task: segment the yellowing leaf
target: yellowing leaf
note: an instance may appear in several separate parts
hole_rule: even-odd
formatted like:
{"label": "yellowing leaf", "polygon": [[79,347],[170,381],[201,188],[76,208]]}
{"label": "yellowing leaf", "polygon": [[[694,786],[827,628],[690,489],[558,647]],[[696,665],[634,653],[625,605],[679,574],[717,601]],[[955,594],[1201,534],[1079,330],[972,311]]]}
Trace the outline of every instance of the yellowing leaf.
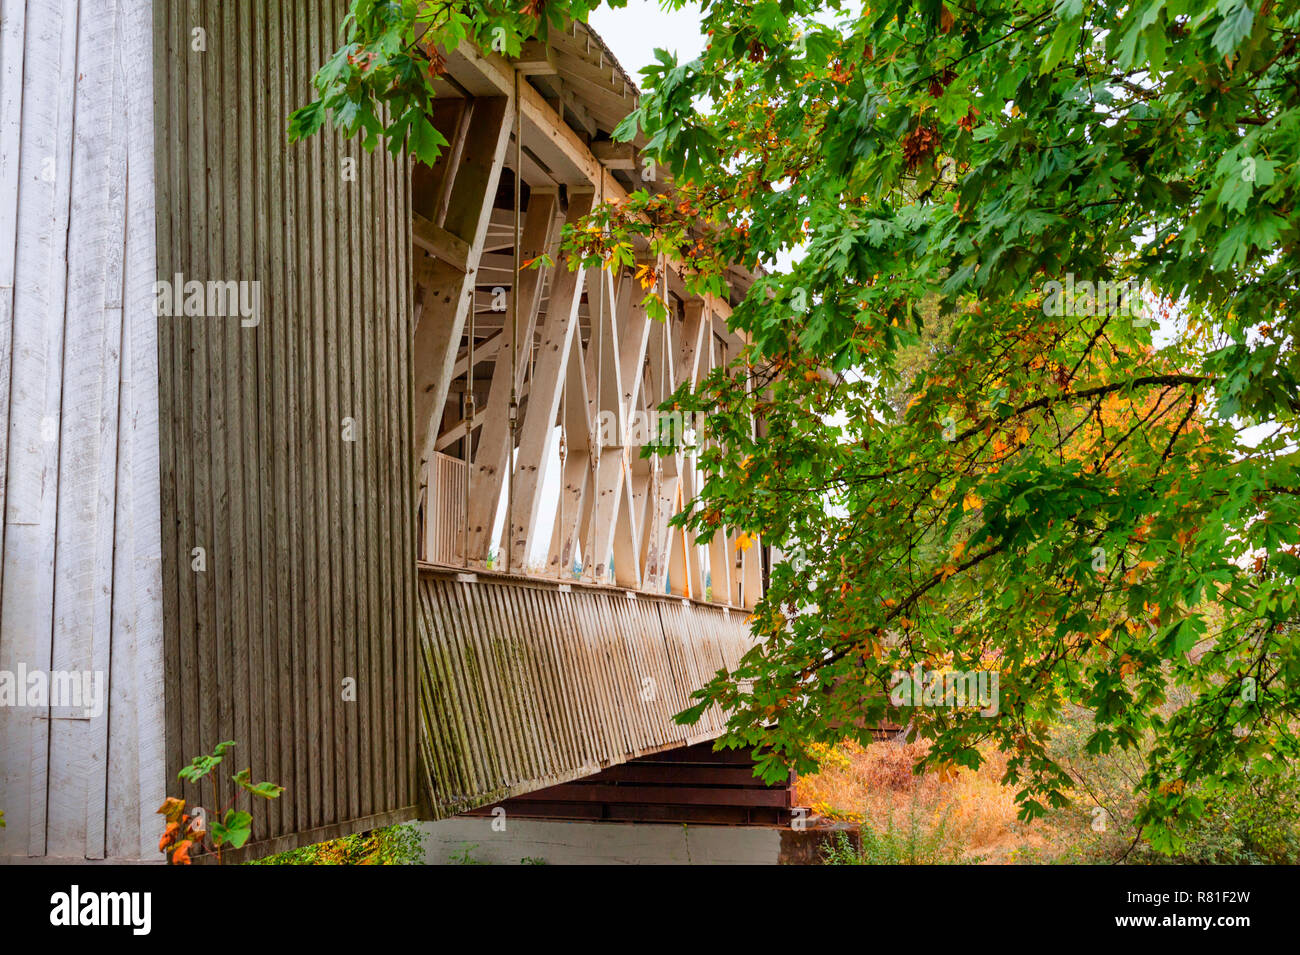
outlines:
{"label": "yellowing leaf", "polygon": [[168,823],[178,823],[186,805],[185,800],[174,797],[168,797],[155,813],[164,815]]}

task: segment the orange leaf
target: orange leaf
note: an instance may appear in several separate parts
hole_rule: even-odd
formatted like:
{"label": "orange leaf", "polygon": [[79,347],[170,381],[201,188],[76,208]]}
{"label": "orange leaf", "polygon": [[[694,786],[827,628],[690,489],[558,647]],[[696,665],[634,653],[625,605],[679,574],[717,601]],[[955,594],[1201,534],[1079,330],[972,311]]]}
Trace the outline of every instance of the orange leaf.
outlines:
{"label": "orange leaf", "polygon": [[164,832],[159,841],[158,847],[160,852],[164,851],[175,839],[179,829],[179,823],[175,822],[169,822],[166,827]]}

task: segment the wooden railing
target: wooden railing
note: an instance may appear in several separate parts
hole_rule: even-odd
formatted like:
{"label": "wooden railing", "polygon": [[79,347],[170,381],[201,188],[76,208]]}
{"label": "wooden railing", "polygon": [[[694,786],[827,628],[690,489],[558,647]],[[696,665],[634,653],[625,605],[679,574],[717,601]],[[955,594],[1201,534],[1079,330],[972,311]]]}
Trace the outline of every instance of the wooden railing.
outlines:
{"label": "wooden railing", "polygon": [[[664,527],[664,536],[650,550],[657,571],[645,574],[641,583],[623,585],[650,590],[670,583],[673,595],[721,606],[753,608],[762,594],[761,548],[751,542],[742,548],[738,533],[719,534],[710,545],[696,545],[693,533]],[[426,563],[464,569],[464,531],[466,508],[466,461],[440,452],[433,452],[422,483],[419,508],[421,522],[419,558]],[[571,582],[571,575],[560,571],[558,523],[553,529],[549,564],[539,564],[536,573],[550,579]],[[469,570],[484,570],[484,560],[470,559]],[[524,573],[532,573],[530,564],[524,563]],[[706,571],[711,578],[711,587],[705,584]],[[581,579],[592,585],[591,573]],[[627,542],[616,540],[616,549]],[[708,568],[701,561],[707,557]]]}
{"label": "wooden railing", "polygon": [[431,456],[423,510],[424,525],[423,558],[431,563],[453,565],[461,562],[465,516],[465,490],[466,461],[435,451]]}
{"label": "wooden railing", "polygon": [[426,787],[435,815],[444,816],[578,778],[646,754],[716,738],[724,730],[725,716],[713,707],[693,727],[674,724],[673,716],[691,704],[691,694],[722,668],[732,669],[752,643],[747,612],[663,595],[634,594],[614,588],[482,572],[469,574],[422,564],[417,589],[417,619],[421,666],[421,742]]}

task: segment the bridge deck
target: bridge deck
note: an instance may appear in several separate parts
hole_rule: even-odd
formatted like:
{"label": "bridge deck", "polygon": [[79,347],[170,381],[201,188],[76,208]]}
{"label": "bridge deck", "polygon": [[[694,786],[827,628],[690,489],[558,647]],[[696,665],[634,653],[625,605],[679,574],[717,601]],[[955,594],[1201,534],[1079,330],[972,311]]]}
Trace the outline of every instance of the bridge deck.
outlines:
{"label": "bridge deck", "polygon": [[745,611],[660,595],[537,578],[479,572],[471,575],[423,564],[419,569],[417,621],[421,656],[420,691],[424,699],[421,743],[434,816],[443,816],[596,773],[602,769],[647,754],[716,738],[725,725],[715,707],[694,726],[678,726],[671,717],[691,703],[690,694],[721,668],[734,667],[752,643]]}

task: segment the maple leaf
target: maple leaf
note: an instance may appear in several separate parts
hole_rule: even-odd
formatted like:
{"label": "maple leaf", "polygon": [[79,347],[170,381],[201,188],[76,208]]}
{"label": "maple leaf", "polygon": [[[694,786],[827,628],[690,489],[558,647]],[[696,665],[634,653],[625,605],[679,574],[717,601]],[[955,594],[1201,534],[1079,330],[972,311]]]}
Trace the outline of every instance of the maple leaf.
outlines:
{"label": "maple leaf", "polygon": [[160,852],[165,851],[167,847],[173,843],[179,831],[179,822],[169,822],[166,826],[165,830],[159,841],[158,847]]}
{"label": "maple leaf", "polygon": [[164,802],[156,811],[157,814],[163,814],[169,823],[176,822],[178,823],[186,805],[185,800],[174,797],[167,797]]}

